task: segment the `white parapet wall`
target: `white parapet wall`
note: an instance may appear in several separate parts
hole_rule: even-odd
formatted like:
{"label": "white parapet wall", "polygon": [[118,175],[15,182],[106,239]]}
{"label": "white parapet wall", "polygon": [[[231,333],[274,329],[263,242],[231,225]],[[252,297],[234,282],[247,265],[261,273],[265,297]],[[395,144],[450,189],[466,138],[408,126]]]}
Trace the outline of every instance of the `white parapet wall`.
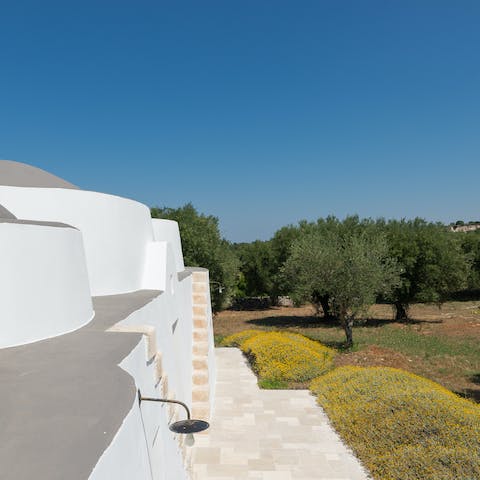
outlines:
{"label": "white parapet wall", "polygon": [[80,230],[83,236],[91,291],[92,295],[106,295],[130,292],[144,288],[143,283],[147,244],[154,240],[152,224],[149,209],[144,205],[135,201],[101,193],[79,190],[56,188],[13,187],[0,185],[0,203],[17,217],[23,219],[62,222],[73,226]]}
{"label": "white parapet wall", "polygon": [[[179,281],[177,274],[173,275],[175,265],[171,248],[166,248],[168,254],[163,264],[166,270],[166,290],[150,302],[111,328],[111,332],[140,332],[144,334],[143,340],[136,347],[120,364],[134,379],[136,386],[146,397],[175,399],[186,403],[192,410],[192,276],[188,275]],[[112,478],[119,480],[135,478],[149,480],[187,480],[189,476],[188,468],[184,457],[186,453],[182,436],[171,432],[167,426],[174,421],[187,418],[181,406],[145,401],[140,404],[135,397],[130,411],[107,450],[102,455],[89,478],[93,480],[106,480]]]}
{"label": "white parapet wall", "polygon": [[154,237],[155,241],[164,241],[169,243],[172,249],[175,261],[176,269],[177,272],[181,272],[185,269],[178,222],[164,219],[152,219]]}
{"label": "white parapet wall", "polygon": [[68,226],[29,223],[14,221],[0,223],[0,290],[1,294],[0,337],[0,348],[27,343],[62,334],[79,328],[91,320],[93,312],[81,232]]}
{"label": "white parapet wall", "polygon": [[[134,479],[143,480],[188,480],[189,476],[183,460],[183,454],[176,436],[167,428],[172,418],[183,418],[183,412],[166,404],[150,402],[139,403],[137,395],[133,395],[132,407],[109,447],[103,454],[89,477],[89,480],[130,480]],[[163,382],[155,388],[155,362],[146,362],[146,354],[148,338],[145,338],[120,365],[135,379],[136,386],[144,396],[162,397],[169,396],[169,390]]]}
{"label": "white parapet wall", "polygon": [[192,333],[193,329],[192,312],[192,277],[190,274],[181,280],[176,272],[173,251],[168,242],[154,242],[160,247],[158,254],[152,257],[151,271],[156,271],[161,282],[157,284],[155,278],[150,279],[151,283],[145,288],[161,290],[162,294],[138,312],[130,316],[115,326],[112,330],[119,331],[135,331],[135,326],[152,327],[151,333],[155,336],[156,352],[161,357],[162,369],[168,378],[170,392],[190,406],[192,398]]}

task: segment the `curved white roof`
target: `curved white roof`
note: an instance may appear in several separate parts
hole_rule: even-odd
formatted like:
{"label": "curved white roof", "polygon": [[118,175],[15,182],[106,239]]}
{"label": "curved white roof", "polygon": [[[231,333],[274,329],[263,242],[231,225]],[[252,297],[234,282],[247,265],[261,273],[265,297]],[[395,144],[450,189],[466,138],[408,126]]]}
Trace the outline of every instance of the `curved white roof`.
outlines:
{"label": "curved white roof", "polygon": [[36,167],[22,163],[8,160],[0,160],[0,185],[10,186],[25,187],[63,188],[68,189],[79,189],[78,187],[54,175]]}

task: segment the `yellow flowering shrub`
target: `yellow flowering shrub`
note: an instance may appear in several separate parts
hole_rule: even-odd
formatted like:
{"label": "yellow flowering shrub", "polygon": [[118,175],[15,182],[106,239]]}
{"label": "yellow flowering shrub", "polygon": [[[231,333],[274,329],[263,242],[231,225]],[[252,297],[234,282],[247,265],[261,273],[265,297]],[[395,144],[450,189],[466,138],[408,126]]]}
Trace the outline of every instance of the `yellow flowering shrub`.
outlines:
{"label": "yellow flowering shrub", "polygon": [[336,430],[355,452],[376,480],[467,480],[480,479],[480,406],[461,398],[434,382],[398,369],[379,367],[340,367],[312,381],[310,389],[318,396],[318,402],[325,410]]}
{"label": "yellow flowering shrub", "polygon": [[261,379],[303,382],[311,379],[328,371],[331,367],[335,351],[305,337],[301,335],[291,333],[269,332],[264,332],[252,337],[240,344],[240,348],[250,359],[252,367]]}
{"label": "yellow flowering shrub", "polygon": [[225,347],[240,347],[242,343],[254,336],[264,332],[260,330],[249,329],[251,330],[246,330],[230,335],[226,337],[222,340],[221,345]]}
{"label": "yellow flowering shrub", "polygon": [[286,332],[276,332],[284,337],[288,338],[288,339],[297,344],[310,349],[318,353],[323,354],[327,352],[333,356],[337,353],[334,350],[329,348],[318,342],[310,339],[300,334],[290,332]]}

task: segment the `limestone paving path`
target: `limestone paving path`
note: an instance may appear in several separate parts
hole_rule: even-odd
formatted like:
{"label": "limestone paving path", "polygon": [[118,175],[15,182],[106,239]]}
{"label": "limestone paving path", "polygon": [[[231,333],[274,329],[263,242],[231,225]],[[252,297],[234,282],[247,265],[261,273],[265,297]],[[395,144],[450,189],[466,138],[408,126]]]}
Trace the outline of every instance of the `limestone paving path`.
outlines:
{"label": "limestone paving path", "polygon": [[317,405],[314,397],[307,390],[261,390],[241,351],[235,348],[217,348],[216,352],[217,374],[215,407],[209,431],[196,435],[196,443],[193,449],[192,480],[217,480],[248,479],[279,480],[365,480],[369,478],[358,461],[342,442],[331,427],[323,410]]}

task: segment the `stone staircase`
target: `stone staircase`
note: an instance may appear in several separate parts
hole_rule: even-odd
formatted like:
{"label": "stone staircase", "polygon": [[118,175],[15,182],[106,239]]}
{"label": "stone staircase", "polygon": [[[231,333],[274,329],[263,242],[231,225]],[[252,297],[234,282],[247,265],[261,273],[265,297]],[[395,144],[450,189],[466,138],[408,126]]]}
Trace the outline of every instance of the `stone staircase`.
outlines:
{"label": "stone staircase", "polygon": [[210,302],[209,279],[208,270],[199,269],[192,272],[192,288],[193,322],[192,383],[192,417],[200,419],[209,420],[211,414],[210,409],[209,364],[208,360],[210,345],[209,339],[211,334],[208,329],[211,325],[211,311]]}

